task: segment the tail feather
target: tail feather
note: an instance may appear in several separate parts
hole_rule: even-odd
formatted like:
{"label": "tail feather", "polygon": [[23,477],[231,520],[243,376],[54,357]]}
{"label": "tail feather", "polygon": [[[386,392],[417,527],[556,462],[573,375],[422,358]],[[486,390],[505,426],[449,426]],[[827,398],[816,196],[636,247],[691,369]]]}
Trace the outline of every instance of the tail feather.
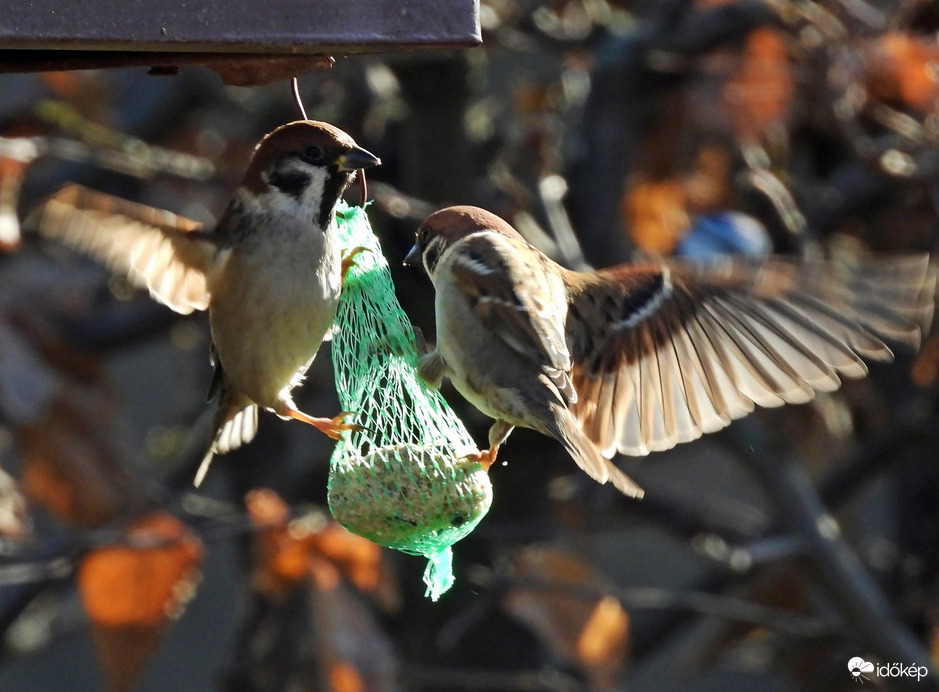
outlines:
{"label": "tail feather", "polygon": [[215,421],[215,434],[211,445],[203,459],[194,479],[194,484],[197,488],[202,482],[215,455],[227,453],[253,440],[258,430],[258,408],[247,396],[234,392],[223,383],[221,389],[219,406]]}
{"label": "tail feather", "polygon": [[556,411],[557,425],[550,433],[562,443],[570,455],[582,470],[599,483],[604,484],[608,482],[625,495],[639,499],[646,493],[639,485],[617,467],[611,460],[604,457],[596,446],[580,428],[579,423],[569,411],[563,409]]}

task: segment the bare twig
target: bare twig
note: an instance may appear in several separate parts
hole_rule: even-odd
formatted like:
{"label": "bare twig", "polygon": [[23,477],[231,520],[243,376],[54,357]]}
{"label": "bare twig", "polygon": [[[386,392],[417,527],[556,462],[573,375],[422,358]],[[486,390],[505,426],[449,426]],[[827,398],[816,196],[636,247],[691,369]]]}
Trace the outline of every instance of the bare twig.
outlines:
{"label": "bare twig", "polygon": [[[842,538],[836,521],[830,516],[804,473],[772,450],[777,448],[765,444],[758,455],[747,445],[735,445],[739,456],[755,474],[778,511],[779,520],[784,528],[803,538],[811,549],[805,560],[816,581],[844,619],[844,630],[860,640],[865,652],[883,661],[893,661],[911,664],[930,660],[929,653],[897,616],[889,602]],[[894,682],[896,689],[939,690],[939,683],[934,679],[912,680],[897,678]]]}

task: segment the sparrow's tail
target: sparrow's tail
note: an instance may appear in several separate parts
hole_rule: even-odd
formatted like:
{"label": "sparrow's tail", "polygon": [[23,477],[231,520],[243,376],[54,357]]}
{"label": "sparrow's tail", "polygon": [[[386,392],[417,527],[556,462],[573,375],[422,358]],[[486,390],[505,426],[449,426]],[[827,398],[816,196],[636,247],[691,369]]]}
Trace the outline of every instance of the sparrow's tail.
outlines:
{"label": "sparrow's tail", "polygon": [[223,454],[233,450],[251,441],[256,436],[258,425],[258,408],[252,401],[243,395],[233,392],[223,385],[214,428],[216,432],[211,445],[203,459],[194,479],[194,484],[197,488],[204,478],[215,454]]}
{"label": "sparrow's tail", "polygon": [[639,485],[625,474],[608,459],[603,457],[596,446],[581,429],[576,419],[568,410],[559,408],[555,410],[557,424],[551,432],[553,436],[561,442],[579,467],[600,484],[609,482],[625,495],[639,499],[646,493]]}

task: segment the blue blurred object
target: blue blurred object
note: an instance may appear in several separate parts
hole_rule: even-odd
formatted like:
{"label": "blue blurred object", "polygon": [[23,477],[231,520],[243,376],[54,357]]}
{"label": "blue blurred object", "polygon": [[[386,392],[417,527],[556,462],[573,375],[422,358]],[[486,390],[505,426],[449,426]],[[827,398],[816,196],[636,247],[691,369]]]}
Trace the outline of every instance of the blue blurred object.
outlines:
{"label": "blue blurred object", "polygon": [[729,211],[695,217],[693,227],[678,244],[675,251],[675,255],[695,260],[707,260],[718,256],[730,254],[742,254],[750,256],[762,256],[771,252],[772,246],[767,230],[755,218],[739,212]]}

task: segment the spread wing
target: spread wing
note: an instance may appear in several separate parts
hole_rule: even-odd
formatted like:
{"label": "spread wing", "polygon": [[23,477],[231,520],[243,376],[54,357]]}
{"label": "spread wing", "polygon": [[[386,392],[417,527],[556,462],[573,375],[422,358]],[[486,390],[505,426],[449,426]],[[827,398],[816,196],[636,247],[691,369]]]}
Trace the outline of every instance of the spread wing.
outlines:
{"label": "spread wing", "polygon": [[210,298],[205,277],[218,260],[224,242],[216,234],[203,231],[200,223],[172,213],[120,199],[77,185],[69,185],[47,199],[29,215],[24,224],[47,237],[59,240],[89,254],[126,276],[133,285],[148,289],[153,297],[178,312],[185,314],[207,308]]}
{"label": "spread wing", "polygon": [[771,406],[809,401],[816,391],[836,390],[843,377],[861,377],[868,371],[861,357],[879,361],[893,358],[884,339],[916,346],[932,318],[937,274],[924,255],[839,262],[817,260],[806,264],[778,257],[759,265],[736,259],[708,266],[674,263],[599,272],[572,291],[568,322],[569,343],[574,362],[572,377],[579,399],[571,408],[586,433],[608,458],[618,451],[636,456],[663,449],[721,428],[759,406]]}
{"label": "spread wing", "polygon": [[[563,284],[556,276],[521,261],[515,245],[523,241],[490,233],[469,236],[460,242],[459,249],[455,251],[451,270],[461,293],[486,328],[513,350],[538,367],[550,378],[566,402],[576,401],[576,392],[570,380],[571,359],[565,338],[563,310],[565,291]],[[518,290],[521,285],[538,287],[540,291],[524,290]]]}

